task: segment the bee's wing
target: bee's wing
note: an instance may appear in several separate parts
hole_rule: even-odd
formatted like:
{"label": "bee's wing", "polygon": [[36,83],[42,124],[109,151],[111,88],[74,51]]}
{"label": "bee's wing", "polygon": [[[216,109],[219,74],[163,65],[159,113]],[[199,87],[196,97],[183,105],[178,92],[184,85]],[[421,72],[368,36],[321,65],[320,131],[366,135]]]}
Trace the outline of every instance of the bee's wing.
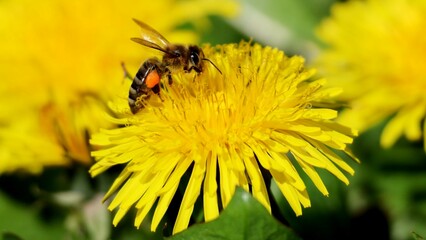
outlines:
{"label": "bee's wing", "polygon": [[135,42],[145,46],[151,48],[161,51],[165,53],[167,53],[166,49],[153,42],[143,39],[139,38],[131,38],[131,40]]}
{"label": "bee's wing", "polygon": [[165,37],[164,37],[154,29],[145,23],[142,22],[136,19],[133,19],[136,24],[138,24],[141,28],[142,32],[141,36],[143,37],[141,38],[132,38],[132,40],[145,46],[159,50],[165,52],[166,48],[170,44]]}

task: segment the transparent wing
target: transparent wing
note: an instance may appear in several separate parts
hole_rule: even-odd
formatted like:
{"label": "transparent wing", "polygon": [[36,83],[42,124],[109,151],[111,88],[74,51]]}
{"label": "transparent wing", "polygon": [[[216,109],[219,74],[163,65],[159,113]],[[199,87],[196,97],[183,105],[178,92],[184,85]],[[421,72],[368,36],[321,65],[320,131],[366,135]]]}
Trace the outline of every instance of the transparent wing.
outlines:
{"label": "transparent wing", "polygon": [[162,47],[161,47],[155,43],[153,42],[148,41],[144,39],[138,38],[131,38],[131,40],[135,42],[145,46],[151,48],[158,50],[162,52],[167,53],[166,49],[165,49]]}
{"label": "transparent wing", "polygon": [[154,29],[145,23],[142,22],[136,19],[133,19],[135,23],[139,25],[141,27],[142,33],[142,38],[133,38],[132,40],[143,45],[165,52],[165,50],[170,43],[159,33]]}

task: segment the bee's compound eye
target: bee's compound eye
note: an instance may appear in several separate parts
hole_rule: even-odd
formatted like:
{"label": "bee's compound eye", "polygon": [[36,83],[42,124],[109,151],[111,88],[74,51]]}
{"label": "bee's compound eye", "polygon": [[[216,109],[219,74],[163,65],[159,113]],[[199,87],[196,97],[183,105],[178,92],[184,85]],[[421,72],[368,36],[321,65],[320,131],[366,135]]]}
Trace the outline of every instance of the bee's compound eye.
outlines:
{"label": "bee's compound eye", "polygon": [[190,57],[192,62],[193,62],[194,65],[197,65],[199,62],[200,61],[198,53],[191,53]]}

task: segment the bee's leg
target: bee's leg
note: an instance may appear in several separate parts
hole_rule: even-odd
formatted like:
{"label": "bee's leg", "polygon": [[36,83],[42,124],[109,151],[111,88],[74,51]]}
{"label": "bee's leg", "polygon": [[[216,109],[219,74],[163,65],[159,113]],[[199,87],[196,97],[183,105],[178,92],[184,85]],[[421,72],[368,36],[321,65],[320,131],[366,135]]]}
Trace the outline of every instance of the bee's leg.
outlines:
{"label": "bee's leg", "polygon": [[171,73],[170,69],[166,68],[165,69],[165,73],[167,76],[168,80],[168,84],[171,85],[172,85],[173,81],[171,74]]}
{"label": "bee's leg", "polygon": [[121,62],[121,64],[124,74],[124,78],[129,78],[127,79],[132,80],[134,79],[130,74],[127,69],[124,62]]}
{"label": "bee's leg", "polygon": [[151,89],[155,94],[159,94],[160,92],[160,87],[158,83],[157,85],[156,85],[152,88]]}
{"label": "bee's leg", "polygon": [[190,68],[185,70],[185,71],[189,73],[190,72],[193,70],[197,73],[201,73],[201,69],[199,69],[199,68],[195,66],[191,66]]}
{"label": "bee's leg", "polygon": [[[170,69],[169,69],[166,67],[162,69],[162,74],[163,72],[162,76],[166,75],[167,77],[168,84],[171,85],[173,84],[173,80],[172,78]],[[162,82],[160,86],[160,87],[164,89],[164,86]]]}
{"label": "bee's leg", "polygon": [[151,89],[153,93],[157,94],[161,101],[165,101],[164,100],[161,96],[160,91],[161,87],[160,89],[160,84],[155,85],[152,89],[151,87]]}
{"label": "bee's leg", "polygon": [[198,67],[194,66],[192,66],[188,69],[184,69],[185,71],[185,72],[189,73],[193,70],[197,73],[194,77],[193,82],[194,82],[196,78],[201,72],[201,71]]}

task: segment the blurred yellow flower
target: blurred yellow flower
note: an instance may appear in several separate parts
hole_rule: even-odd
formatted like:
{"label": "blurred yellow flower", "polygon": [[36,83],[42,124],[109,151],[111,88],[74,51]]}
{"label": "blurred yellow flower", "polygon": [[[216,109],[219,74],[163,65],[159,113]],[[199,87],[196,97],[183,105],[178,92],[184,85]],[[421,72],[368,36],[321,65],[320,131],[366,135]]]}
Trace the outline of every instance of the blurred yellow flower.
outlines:
{"label": "blurred yellow flower", "polygon": [[142,47],[130,41],[129,36],[140,31],[131,19],[137,18],[147,22],[162,32],[172,42],[197,42],[197,34],[188,30],[173,30],[178,26],[190,21],[199,25],[205,23],[207,14],[231,15],[235,13],[236,7],[233,1],[210,1],[192,0],[186,1],[170,0],[152,1],[116,0],[104,2],[94,1],[35,1],[23,0],[17,1],[5,0],[0,2],[0,31],[2,35],[0,39],[0,78],[2,82],[0,89],[0,173],[21,169],[33,172],[40,172],[44,166],[69,164],[71,159],[86,164],[91,162],[86,135],[101,128],[112,126],[103,116],[106,109],[104,102],[115,94],[112,90],[123,81],[123,72],[119,63],[124,61],[130,70],[135,71],[144,59],[152,54]]}
{"label": "blurred yellow flower", "polygon": [[227,206],[237,185],[248,191],[270,211],[270,203],[261,168],[268,170],[296,214],[302,215],[302,207],[310,207],[310,202],[306,187],[294,165],[298,164],[325,196],[329,194],[315,168],[326,169],[348,185],[348,180],[341,170],[353,174],[353,169],[333,151],[337,150],[351,155],[347,148],[356,132],[333,121],[338,112],[321,106],[340,91],[336,89],[323,89],[324,79],[312,80],[314,71],[304,69],[304,59],[297,56],[289,58],[280,50],[243,43],[203,48],[205,55],[221,70],[222,74],[211,64],[205,62],[205,70],[199,75],[185,73],[178,71],[172,75],[173,85],[166,84],[161,92],[161,98],[155,95],[148,100],[145,108],[133,116],[126,101],[130,82],[117,94],[122,96],[110,104],[117,117],[110,120],[124,127],[102,131],[92,136],[91,143],[102,148],[91,153],[98,160],[89,171],[95,177],[115,165],[126,164],[125,168],[106,194],[105,200],[117,193],[109,206],[110,210],[118,209],[112,224],[117,224],[133,205],[138,209],[134,225],[139,227],[146,215],[156,203],[150,230],[155,231],[166,211],[178,187],[183,174],[188,171],[191,175],[183,197],[173,232],[177,233],[187,228],[197,198],[202,190],[205,220],[210,221],[218,216],[220,209]]}
{"label": "blurred yellow flower", "polygon": [[318,29],[319,37],[329,46],[319,55],[317,68],[328,78],[332,84],[343,86],[345,92],[339,97],[350,102],[350,108],[342,113],[340,121],[360,130],[364,130],[379,122],[391,117],[384,130],[381,137],[381,146],[390,148],[403,134],[411,141],[426,139],[426,73],[425,69],[426,55],[426,38],[424,34],[426,23],[426,0],[369,0],[365,1],[351,1],[335,5],[332,10],[332,16],[324,21]]}

